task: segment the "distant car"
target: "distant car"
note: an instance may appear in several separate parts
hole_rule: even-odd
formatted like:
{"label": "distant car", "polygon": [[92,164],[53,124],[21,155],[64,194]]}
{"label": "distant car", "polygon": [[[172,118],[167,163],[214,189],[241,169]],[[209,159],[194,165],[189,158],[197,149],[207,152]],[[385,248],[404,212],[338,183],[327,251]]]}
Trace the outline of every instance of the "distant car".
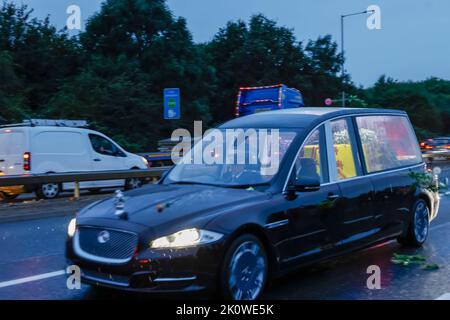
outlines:
{"label": "distant car", "polygon": [[[417,140],[406,113],[393,110],[337,108],[296,108],[254,114],[227,122],[217,129],[222,132],[249,129],[263,133],[277,127],[279,148],[273,152],[280,160],[278,170],[266,172],[261,163],[229,164],[225,163],[193,164],[183,161],[174,166],[157,184],[94,203],[85,208],[69,223],[66,252],[69,263],[80,267],[82,283],[137,292],[185,292],[217,290],[227,299],[255,299],[260,297],[269,278],[276,277],[300,266],[373,245],[393,238],[406,245],[421,246],[427,238],[430,222],[438,215],[439,195],[418,185],[412,173],[426,173]],[[252,139],[244,139],[229,142],[247,153]],[[208,135],[192,149],[193,156],[204,154],[202,144],[212,140]],[[210,148],[206,155],[217,156]],[[219,148],[226,149],[220,142]]]}
{"label": "distant car", "polygon": [[420,142],[420,148],[422,153],[424,153],[426,151],[426,147],[428,142],[432,141],[432,139],[427,139]]}
{"label": "distant car", "polygon": [[443,158],[450,159],[450,137],[437,137],[439,138],[428,139],[421,143],[421,149],[424,158],[426,158],[431,161],[436,158]]}
{"label": "distant car", "polygon": [[152,153],[148,153],[143,155],[144,157],[148,162],[148,166],[151,167],[157,167],[172,166],[173,164],[171,153],[154,152]]}
{"label": "distant car", "polygon": [[[50,120],[34,119],[15,125],[0,126],[0,175],[42,174],[47,173],[62,173],[66,172],[145,169],[147,165],[146,159],[126,151],[111,139],[101,133],[84,128],[86,121]],[[39,198],[49,199],[54,198],[62,191],[74,189],[74,183],[45,183],[38,185],[29,185],[13,187],[0,187],[2,199],[11,199],[24,192],[35,192]],[[83,182],[79,184],[81,188],[96,191],[102,188],[123,186],[127,189],[132,189],[141,186],[142,182],[138,179]]]}

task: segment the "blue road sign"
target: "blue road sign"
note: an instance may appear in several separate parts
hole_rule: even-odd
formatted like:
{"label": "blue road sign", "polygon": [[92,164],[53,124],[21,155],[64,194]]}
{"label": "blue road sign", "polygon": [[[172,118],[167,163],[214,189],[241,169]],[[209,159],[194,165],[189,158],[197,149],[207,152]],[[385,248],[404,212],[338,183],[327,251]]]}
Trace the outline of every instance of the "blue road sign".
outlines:
{"label": "blue road sign", "polygon": [[164,119],[180,119],[181,114],[180,109],[180,89],[178,88],[168,88],[164,89]]}

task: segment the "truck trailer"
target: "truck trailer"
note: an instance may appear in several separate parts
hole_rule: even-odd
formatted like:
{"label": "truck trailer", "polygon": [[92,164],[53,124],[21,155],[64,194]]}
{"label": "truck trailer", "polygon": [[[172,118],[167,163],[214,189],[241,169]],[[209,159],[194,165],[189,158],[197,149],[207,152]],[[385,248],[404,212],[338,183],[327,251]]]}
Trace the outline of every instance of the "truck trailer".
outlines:
{"label": "truck trailer", "polygon": [[239,91],[237,99],[235,116],[240,117],[259,112],[282,109],[303,107],[304,105],[303,98],[301,92],[294,88],[290,88],[283,84],[255,87],[241,87]]}

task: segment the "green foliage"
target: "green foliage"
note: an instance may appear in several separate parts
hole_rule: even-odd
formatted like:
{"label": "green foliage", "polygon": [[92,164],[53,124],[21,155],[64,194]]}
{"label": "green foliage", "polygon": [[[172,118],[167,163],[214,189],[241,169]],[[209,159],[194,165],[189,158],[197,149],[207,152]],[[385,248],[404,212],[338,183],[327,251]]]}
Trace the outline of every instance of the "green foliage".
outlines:
{"label": "green foliage", "polygon": [[412,172],[408,174],[415,182],[414,181],[414,186],[417,188],[422,188],[433,192],[437,192],[441,189],[439,185],[435,180],[432,174],[428,173],[418,172]]}
{"label": "green foliage", "polygon": [[[66,94],[70,97],[71,105],[68,109],[78,113],[79,109],[84,110],[83,117],[95,122],[107,133],[113,136],[120,136],[126,145],[133,146],[132,149],[149,149],[155,147],[157,140],[169,136],[172,130],[177,127],[190,125],[194,120],[202,120],[207,124],[211,119],[207,92],[212,90],[214,75],[213,70],[209,65],[204,63],[203,50],[194,44],[183,17],[175,19],[163,1],[121,0],[105,1],[100,11],[89,19],[85,32],[79,37],[86,53],[85,65],[80,74],[66,84],[62,91],[51,103],[55,109],[64,108]],[[180,87],[182,95],[182,121],[165,121],[162,117],[162,90],[168,87]]]}
{"label": "green foliage", "polygon": [[397,264],[405,266],[416,264],[422,265],[422,264],[426,263],[426,258],[420,255],[412,255],[400,254],[394,253],[394,254],[391,260],[394,264]]}
{"label": "green foliage", "polygon": [[[26,5],[18,6],[10,2],[3,2],[0,6],[0,53],[0,58],[2,65],[0,71],[7,80],[1,84],[0,95],[1,116],[10,121],[16,121],[29,116],[42,113],[52,95],[56,93],[60,86],[66,78],[77,72],[79,64],[79,46],[76,38],[69,39],[64,31],[59,32],[49,23],[49,19],[39,20],[31,17],[32,11]],[[7,94],[1,92],[7,90]]]}
{"label": "green foliage", "polygon": [[[71,118],[88,120],[94,128],[111,136],[130,151],[147,151],[156,147],[157,140],[169,137],[173,129],[180,127],[190,128],[194,120],[203,120],[205,128],[233,118],[236,96],[240,86],[255,86],[281,83],[300,89],[307,105],[324,106],[324,99],[339,97],[343,80],[340,75],[342,58],[333,39],[328,35],[303,43],[297,40],[292,30],[262,15],[255,15],[247,22],[238,20],[230,22],[207,43],[195,44],[183,18],[174,16],[167,6],[165,0],[105,0],[98,12],[89,18],[85,31],[74,37],[69,37],[65,30],[57,31],[47,18],[40,20],[32,17],[32,9],[6,0],[0,6],[0,122],[16,122],[28,117]],[[450,81],[434,78],[419,82],[397,82],[384,76],[370,89],[356,88],[347,74],[345,81],[345,90],[350,98],[349,105],[355,107],[383,107],[403,109],[408,112],[420,138],[441,134],[450,134]],[[163,88],[178,86],[181,90],[182,120],[163,120]]]}
{"label": "green foliage", "polygon": [[233,117],[234,111],[233,107],[239,87],[267,85],[282,83],[300,89],[309,105],[322,105],[325,99],[338,93],[341,80],[337,75],[340,69],[341,58],[337,53],[337,45],[332,40],[330,36],[320,37],[315,41],[309,41],[305,46],[296,40],[292,30],[285,27],[277,26],[275,22],[261,15],[256,15],[251,18],[248,24],[242,21],[230,22],[218,32],[212,41],[205,46],[211,63],[216,71],[218,89],[211,98],[214,107],[213,114],[215,122],[222,122]]}
{"label": "green foliage", "polygon": [[419,137],[423,139],[437,135],[450,133],[450,81],[433,78],[419,82],[398,82],[392,79],[382,76],[373,87],[366,90],[366,99],[371,106],[399,109],[406,111],[409,115]]}
{"label": "green foliage", "polygon": [[[142,73],[137,62],[129,61],[123,55],[116,58],[108,58],[101,56],[94,56],[81,73],[66,83],[52,99],[46,114],[47,117],[66,118],[76,118],[89,119],[93,127],[112,136],[120,136],[124,146],[132,146],[132,152],[148,146],[149,140],[159,137],[159,128],[163,125],[158,112],[159,98],[151,93],[150,86],[146,74]],[[134,145],[126,142],[133,141]]]}
{"label": "green foliage", "polygon": [[391,258],[391,262],[398,265],[405,266],[419,265],[423,270],[437,270],[440,268],[438,264],[432,263],[427,263],[427,262],[426,258],[421,255],[417,254],[413,255],[401,254],[394,253],[393,257]]}
{"label": "green foliage", "polygon": [[23,117],[23,112],[27,109],[23,92],[24,90],[22,81],[17,74],[14,67],[14,62],[11,54],[7,51],[0,51],[0,112],[0,122],[6,122],[6,119],[17,121]]}

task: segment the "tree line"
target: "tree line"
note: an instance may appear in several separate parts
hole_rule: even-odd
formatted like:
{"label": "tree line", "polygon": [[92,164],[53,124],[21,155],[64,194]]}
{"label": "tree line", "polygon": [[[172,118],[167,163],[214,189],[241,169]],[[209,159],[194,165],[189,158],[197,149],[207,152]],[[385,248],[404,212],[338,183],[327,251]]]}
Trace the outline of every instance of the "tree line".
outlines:
{"label": "tree line", "polygon": [[[33,18],[33,9],[4,0],[0,9],[0,122],[16,122],[28,118],[57,118],[86,119],[97,129],[111,136],[130,151],[152,150],[159,139],[169,137],[172,130],[179,127],[190,128],[195,120],[203,120],[206,126],[213,126],[233,118],[236,97],[239,87],[281,83],[300,89],[308,106],[323,106],[325,98],[337,98],[343,86],[340,70],[343,57],[339,54],[336,42],[328,35],[304,42],[297,40],[292,29],[282,26],[262,15],[252,16],[249,21],[232,21],[218,31],[210,42],[198,44],[194,42],[184,19],[173,15],[164,0],[106,0],[99,11],[89,18],[85,30],[76,36],[69,36],[67,30],[57,30],[48,19]],[[407,110],[420,138],[450,134],[450,81],[434,78],[419,82],[398,82],[384,75],[371,87],[366,89],[355,86],[347,74],[345,81],[345,91],[353,97],[350,106],[386,107]],[[162,103],[162,90],[168,87],[180,87],[182,94],[182,116],[180,120],[163,120]]]}

